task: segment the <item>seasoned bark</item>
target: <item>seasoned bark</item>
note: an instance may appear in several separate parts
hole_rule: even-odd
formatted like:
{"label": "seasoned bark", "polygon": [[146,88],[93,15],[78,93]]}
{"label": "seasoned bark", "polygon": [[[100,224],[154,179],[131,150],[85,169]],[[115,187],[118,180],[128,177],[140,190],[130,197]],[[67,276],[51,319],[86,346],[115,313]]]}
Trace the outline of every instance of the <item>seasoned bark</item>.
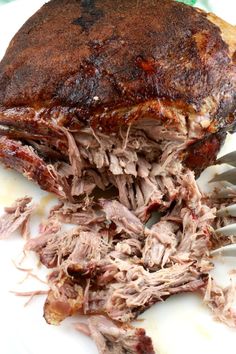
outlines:
{"label": "seasoned bark", "polygon": [[[215,114],[226,101],[228,106],[235,106],[234,98],[235,82],[231,81],[236,69],[232,67],[228,45],[222,38],[219,26],[224,28],[224,22],[217,22],[218,26],[214,25],[204,12],[170,0],[138,1],[134,0],[130,1],[120,0],[115,3],[111,0],[96,1],[54,0],[45,5],[32,17],[25,24],[12,41],[0,66],[0,102],[7,107],[23,106],[45,108],[58,106],[67,107],[76,107],[76,114],[85,120],[97,113],[106,112],[107,108],[112,111],[120,107],[128,107],[154,99],[163,99],[176,101],[188,110],[187,105],[202,108],[207,98],[212,103],[211,114]],[[112,121],[111,112],[100,116],[102,125],[109,124],[108,116]],[[228,39],[229,45],[236,45]],[[126,117],[121,116],[121,121]]]}

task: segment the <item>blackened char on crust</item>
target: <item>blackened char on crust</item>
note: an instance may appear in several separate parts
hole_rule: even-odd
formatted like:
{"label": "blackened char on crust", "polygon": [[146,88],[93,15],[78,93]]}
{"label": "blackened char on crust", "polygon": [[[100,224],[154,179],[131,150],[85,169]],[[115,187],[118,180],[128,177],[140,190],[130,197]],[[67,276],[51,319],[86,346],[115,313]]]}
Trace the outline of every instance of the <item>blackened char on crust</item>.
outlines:
{"label": "blackened char on crust", "polygon": [[[0,105],[10,108],[18,106],[41,108],[61,107],[76,108],[76,116],[83,120],[96,119],[96,123],[102,125],[110,123],[116,109],[135,105],[155,99],[167,100],[172,104],[184,107],[186,112],[192,109],[202,110],[206,99],[212,103],[208,113],[213,117],[227,101],[227,114],[235,104],[235,82],[231,80],[236,71],[232,64],[227,44],[223,41],[220,29],[208,19],[205,13],[185,5],[166,0],[118,1],[106,0],[100,1],[54,0],[44,5],[34,16],[30,18],[13,39],[0,66]],[[124,120],[125,116],[120,115],[116,118]],[[50,120],[50,113],[46,118]]]}

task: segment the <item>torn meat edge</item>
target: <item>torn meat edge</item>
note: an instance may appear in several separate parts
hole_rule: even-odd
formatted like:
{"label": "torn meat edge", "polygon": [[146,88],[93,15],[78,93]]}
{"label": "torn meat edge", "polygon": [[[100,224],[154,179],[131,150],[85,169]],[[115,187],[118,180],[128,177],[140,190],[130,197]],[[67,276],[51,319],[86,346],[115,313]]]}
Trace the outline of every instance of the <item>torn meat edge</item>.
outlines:
{"label": "torn meat edge", "polygon": [[97,346],[98,350],[100,354],[119,353],[151,354],[155,354],[155,352],[152,343],[151,338],[147,336],[145,330],[140,328],[135,328],[131,326],[118,326],[113,322],[108,319],[104,316],[91,316],[88,320],[87,324],[81,322],[74,325],[75,329],[88,336],[92,337]]}
{"label": "torn meat edge", "polygon": [[36,205],[30,204],[32,202],[32,198],[28,197],[24,197],[16,200],[14,204],[10,207],[5,207],[4,211],[5,211],[4,215],[0,217],[0,239],[4,239],[10,236],[14,232],[20,228],[21,228],[23,238],[29,238],[29,219],[36,207]]}

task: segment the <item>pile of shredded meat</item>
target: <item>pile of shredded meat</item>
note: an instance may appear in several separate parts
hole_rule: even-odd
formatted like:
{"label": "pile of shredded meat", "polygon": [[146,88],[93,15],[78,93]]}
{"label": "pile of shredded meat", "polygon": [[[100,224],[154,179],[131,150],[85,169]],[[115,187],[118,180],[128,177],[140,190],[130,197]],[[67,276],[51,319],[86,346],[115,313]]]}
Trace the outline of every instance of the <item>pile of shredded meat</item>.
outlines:
{"label": "pile of shredded meat", "polygon": [[[194,173],[185,167],[180,161],[176,160],[172,151],[172,158],[165,162],[148,166],[146,175],[140,178],[141,186],[147,183],[138,193],[142,198],[138,208],[131,206],[130,194],[126,190],[123,194],[128,199],[122,203],[122,192],[116,197],[105,199],[87,196],[77,203],[61,202],[51,210],[47,220],[40,224],[38,236],[28,240],[25,245],[25,250],[35,252],[39,257],[42,264],[51,270],[48,277],[50,288],[44,307],[44,317],[48,323],[56,325],[67,317],[77,313],[92,316],[87,325],[79,323],[76,328],[89,335],[95,340],[100,353],[136,353],[150,354],[155,352],[151,340],[142,329],[134,329],[130,324],[138,315],[155,303],[164,300],[172,294],[199,291],[204,294],[204,300],[214,312],[217,318],[232,326],[235,325],[235,313],[228,304],[233,300],[234,289],[222,289],[214,283],[209,274],[213,267],[210,251],[220,246],[234,242],[233,238],[224,237],[215,233],[215,228],[232,222],[232,218],[216,216],[217,209],[232,202],[232,198],[220,202],[201,195],[194,177]],[[6,209],[0,223],[1,237],[4,237],[22,225],[32,212],[31,199],[27,197],[18,200],[14,206]],[[161,212],[158,219],[149,227],[143,222],[149,214],[142,211],[152,202],[159,203]],[[136,155],[133,169],[137,171],[137,164],[144,166]],[[65,223],[74,226],[66,231],[62,228]],[[129,188],[123,181],[120,188]],[[126,149],[129,145],[129,139],[127,135]],[[71,167],[78,160],[72,160]],[[144,190],[148,191],[145,199]],[[139,199],[133,195],[135,202]]]}

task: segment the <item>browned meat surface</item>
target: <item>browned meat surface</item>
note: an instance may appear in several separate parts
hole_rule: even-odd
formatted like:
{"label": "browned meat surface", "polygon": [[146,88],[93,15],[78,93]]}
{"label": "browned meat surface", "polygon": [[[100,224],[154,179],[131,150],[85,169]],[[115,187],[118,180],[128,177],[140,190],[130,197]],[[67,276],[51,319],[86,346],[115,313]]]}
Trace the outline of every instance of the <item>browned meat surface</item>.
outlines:
{"label": "browned meat surface", "polygon": [[[75,115],[82,119],[99,118],[100,113],[108,112],[101,116],[101,126],[116,120],[113,113],[116,109],[129,107],[158,98],[166,100],[176,108],[176,101],[188,111],[187,104],[193,108],[202,109],[207,98],[212,105],[210,112],[212,118],[219,112],[221,118],[233,111],[234,101],[234,84],[231,78],[235,73],[227,43],[227,37],[222,38],[219,26],[224,28],[224,23],[218,20],[217,26],[213,24],[215,18],[209,17],[203,12],[190,7],[167,0],[143,1],[130,1],[120,0],[115,4],[110,0],[97,1],[53,0],[47,4],[25,24],[12,41],[0,67],[1,88],[0,97],[3,106],[10,108],[20,106],[42,109],[41,116],[46,113],[48,122],[52,121],[52,115],[43,110],[58,106],[64,117],[53,114],[60,120],[65,120],[71,107],[71,119]],[[128,118],[121,114],[120,119]],[[211,102],[216,98],[216,103]]]}
{"label": "browned meat surface", "polygon": [[[83,308],[83,289],[76,282],[69,278],[64,275],[60,275],[60,284],[56,282],[59,278],[59,275],[57,271],[50,274],[50,283],[52,288],[49,292],[47,299],[44,306],[44,316],[46,321],[51,324],[57,325],[63,320],[69,316],[71,316]],[[52,287],[55,283],[56,288]]]}
{"label": "browned meat surface", "polygon": [[44,189],[49,190],[57,194],[58,196],[65,197],[65,191],[70,189],[67,186],[67,182],[63,176],[61,176],[55,171],[53,166],[46,165],[42,158],[39,157],[31,146],[25,146],[19,141],[9,139],[5,137],[0,137],[0,158],[6,167],[14,168],[17,171],[24,174],[27,177],[37,182]]}

